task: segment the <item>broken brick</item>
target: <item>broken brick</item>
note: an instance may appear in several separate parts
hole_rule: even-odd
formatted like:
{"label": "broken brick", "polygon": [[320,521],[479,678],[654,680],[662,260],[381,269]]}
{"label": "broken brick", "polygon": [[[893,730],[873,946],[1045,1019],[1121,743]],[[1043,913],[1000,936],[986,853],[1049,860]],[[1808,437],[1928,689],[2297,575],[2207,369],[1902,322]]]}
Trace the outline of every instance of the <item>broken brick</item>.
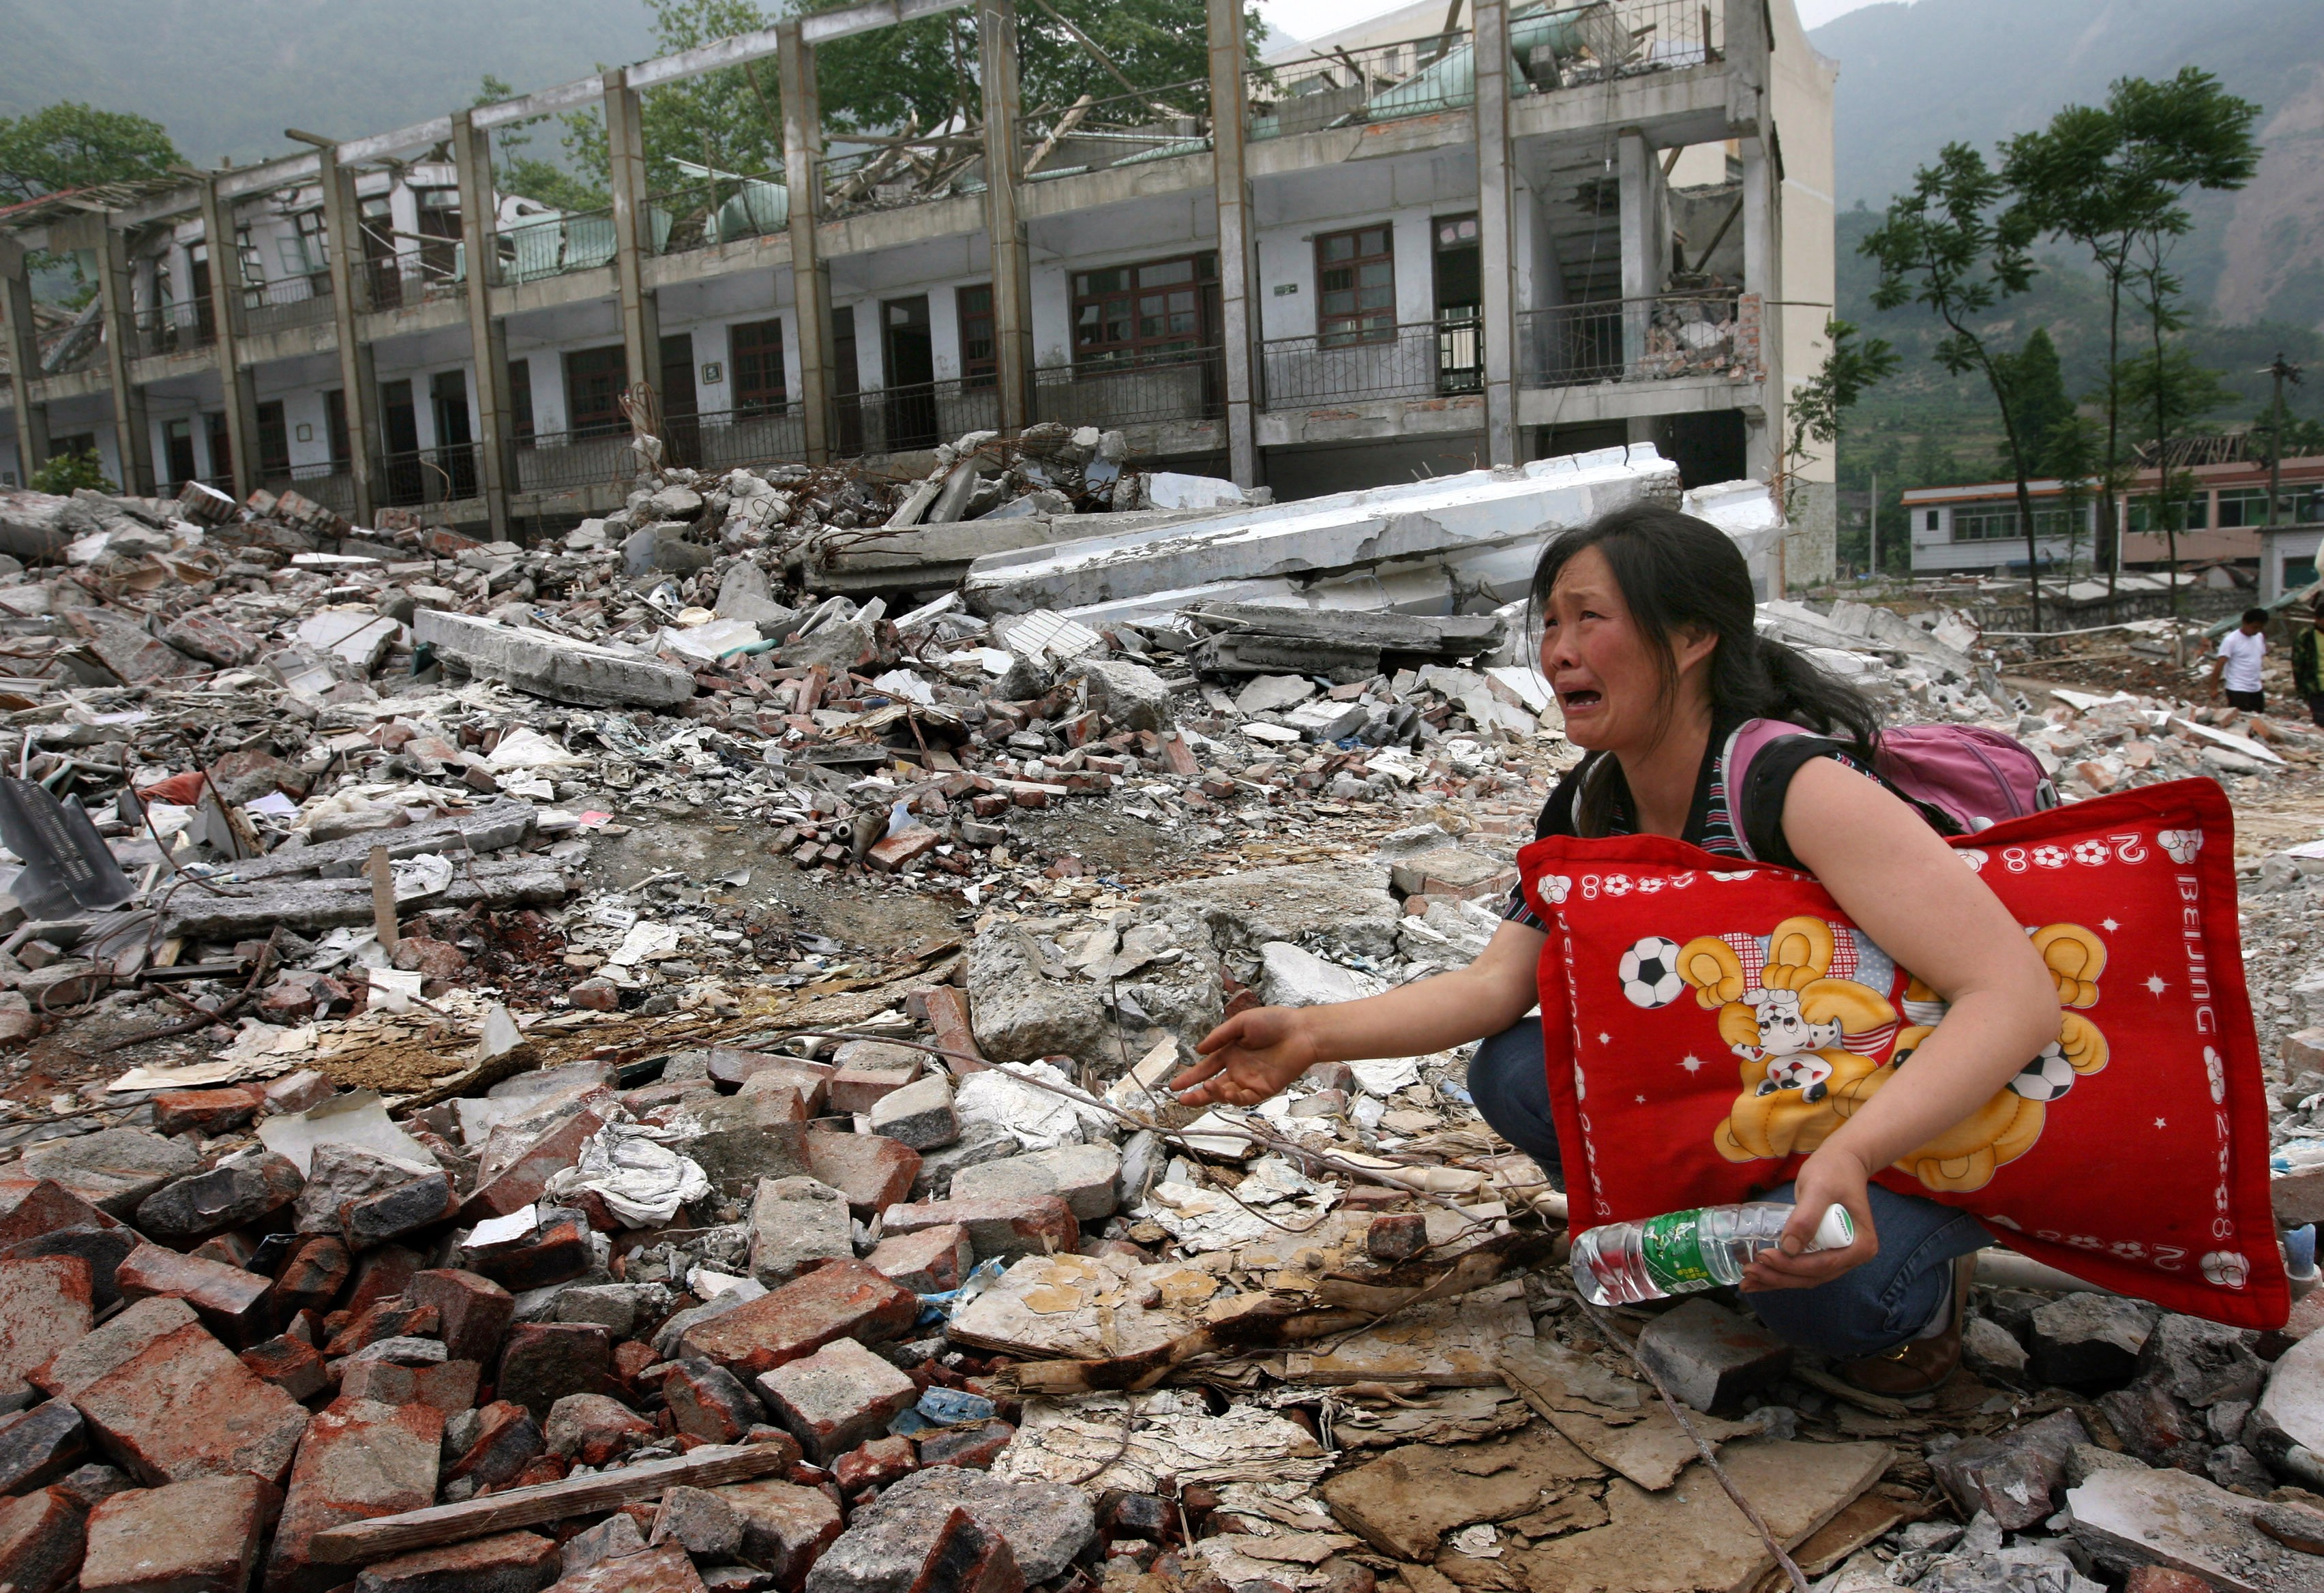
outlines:
{"label": "broken brick", "polygon": [[450,1468],[446,1478],[447,1483],[466,1480],[474,1487],[503,1487],[515,1480],[545,1450],[545,1440],[537,1420],[522,1405],[503,1399],[481,1408],[478,1434]]}
{"label": "broken brick", "polygon": [[44,1365],[88,1332],[93,1317],[91,1273],[88,1263],[71,1256],[0,1261],[0,1395],[23,1390],[26,1374]]}
{"label": "broken brick", "polygon": [[676,1544],[662,1544],[626,1557],[604,1560],[554,1584],[551,1593],[707,1593],[688,1556]]}
{"label": "broken brick", "polygon": [[773,1574],[779,1588],[797,1589],[820,1557],[841,1534],[843,1526],[840,1506],[823,1489],[771,1478],[724,1486],[714,1490],[742,1520],[742,1556]]}
{"label": "broken brick", "polygon": [[882,1235],[904,1234],[954,1223],[966,1229],[976,1259],[1072,1252],[1081,1241],[1079,1224],[1064,1198],[1047,1194],[1026,1197],[933,1201],[901,1204],[886,1209],[882,1216]]}
{"label": "broken brick", "polygon": [[858,1593],[866,1588],[945,1589],[947,1593],[1021,1593],[1026,1582],[1002,1534],[980,1524],[964,1509],[932,1500],[911,1508],[881,1513],[876,1519],[853,1524],[826,1549],[807,1575],[804,1593]]}
{"label": "broken brick", "polygon": [[839,1133],[810,1128],[806,1135],[806,1146],[812,1175],[821,1183],[841,1191],[846,1197],[852,1217],[866,1222],[891,1205],[907,1201],[922,1165],[920,1153],[887,1136]]}
{"label": "broken brick", "polygon": [[532,1593],[558,1579],[561,1560],[558,1544],[539,1533],[520,1530],[395,1555],[367,1565],[355,1583],[355,1593]]}
{"label": "broken brick", "polygon": [[966,1228],[957,1224],[942,1224],[883,1238],[866,1258],[867,1264],[918,1294],[945,1294],[959,1287],[974,1263]]}
{"label": "broken brick", "polygon": [[241,1351],[239,1358],[253,1373],[302,1403],[328,1387],[331,1380],[324,1355],[312,1346],[290,1338],[279,1336]]}
{"label": "broken brick", "polygon": [[851,1339],[839,1339],[814,1353],[770,1369],[757,1377],[757,1387],[771,1413],[799,1441],[807,1458],[824,1466],[884,1430],[891,1419],[917,1400],[919,1390],[911,1377]]}
{"label": "broken brick", "polygon": [[860,1260],[837,1260],[718,1316],[694,1324],[681,1338],[681,1353],[706,1358],[747,1378],[811,1353],[839,1338],[873,1343],[898,1336],[918,1318],[918,1298]]}
{"label": "broken brick", "polygon": [[86,1557],[80,1573],[81,1593],[242,1593],[248,1588],[272,1500],[272,1487],[249,1475],[197,1478],[160,1487],[117,1493],[96,1505],[88,1519]]}
{"label": "broken brick", "polygon": [[264,1153],[230,1162],[166,1185],[141,1203],[136,1211],[136,1228],[150,1238],[166,1240],[198,1238],[258,1221],[294,1202],[305,1183],[294,1164],[281,1156]]}
{"label": "broken brick", "polygon": [[147,1244],[132,1252],[116,1271],[116,1284],[124,1298],[134,1301],[161,1294],[184,1299],[208,1327],[229,1345],[246,1348],[272,1333],[269,1280],[260,1275]]}
{"label": "broken brick", "polygon": [[53,1180],[16,1178],[0,1181],[0,1249],[62,1229],[82,1227],[119,1227],[118,1220]]}
{"label": "broken brick", "polygon": [[445,1342],[449,1358],[471,1360],[486,1365],[494,1364],[515,1311],[514,1296],[499,1284],[471,1271],[445,1268],[416,1272],[404,1288],[405,1297],[417,1304],[434,1306],[438,1314],[438,1335]]}
{"label": "broken brick", "polygon": [[435,1501],[444,1417],[425,1404],[392,1405],[343,1397],[315,1416],[299,1450],[264,1574],[267,1593],[324,1593],[346,1579],[343,1568],[314,1561],[310,1548],[316,1534],[334,1526],[425,1507]]}
{"label": "broken brick", "polygon": [[192,1129],[206,1137],[214,1137],[248,1124],[255,1115],[261,1099],[254,1091],[238,1088],[163,1091],[152,1098],[154,1131],[171,1137]]}
{"label": "broken brick", "polygon": [[59,1480],[90,1458],[89,1439],[79,1413],[67,1400],[52,1399],[0,1420],[0,1494],[15,1495]]}
{"label": "broken brick", "polygon": [[501,1398],[519,1403],[543,1420],[558,1400],[571,1394],[602,1394],[611,1366],[611,1334],[603,1325],[582,1323],[527,1323],[513,1328],[505,1340],[494,1385]]}
{"label": "broken brick", "polygon": [[481,1381],[481,1367],[475,1361],[449,1360],[431,1365],[408,1365],[357,1358],[346,1362],[339,1388],[340,1397],[370,1399],[386,1404],[426,1404],[448,1416],[473,1407]]}
{"label": "broken brick", "polygon": [[585,1393],[564,1395],[554,1403],[542,1427],[548,1452],[564,1459],[599,1468],[613,1458],[651,1440],[658,1431],[653,1423],[608,1395]]}
{"label": "broken brick", "polygon": [[309,1413],[284,1391],[260,1379],[197,1322],[152,1341],[69,1396],[108,1456],[149,1487],[243,1471],[279,1484],[287,1471],[309,1422]]}
{"label": "broken brick", "polygon": [[908,1437],[888,1436],[870,1440],[837,1459],[832,1467],[835,1481],[844,1496],[853,1496],[869,1487],[884,1487],[918,1468],[917,1455]]}
{"label": "broken brick", "polygon": [[277,1268],[272,1291],[272,1306],[277,1321],[286,1321],[303,1310],[327,1310],[346,1284],[353,1269],[353,1260],[343,1240],[336,1235],[319,1235],[301,1238]]}
{"label": "broken brick", "polygon": [[877,1041],[859,1040],[844,1043],[834,1054],[835,1070],[829,1081],[829,1102],[832,1112],[842,1115],[870,1111],[877,1100],[918,1079],[923,1066],[922,1054],[913,1049]]}
{"label": "broken brick", "polygon": [[604,1127],[606,1120],[600,1107],[586,1107],[538,1137],[460,1207],[460,1220],[472,1224],[491,1218],[509,1215],[540,1200],[549,1178],[575,1163],[585,1143]]}
{"label": "broken brick", "polygon": [[1010,1423],[997,1419],[936,1429],[914,1435],[918,1456],[921,1468],[957,1467],[981,1470],[988,1469],[1014,1438],[1016,1429]]}
{"label": "broken brick", "polygon": [[87,1513],[60,1488],[46,1487],[0,1506],[0,1585],[14,1593],[58,1593],[72,1585],[82,1559]]}
{"label": "broken brick", "polygon": [[759,1400],[742,1383],[721,1367],[706,1359],[691,1358],[676,1361],[660,1383],[660,1391],[677,1432],[716,1443],[739,1442],[751,1427],[763,1419],[763,1409]]}

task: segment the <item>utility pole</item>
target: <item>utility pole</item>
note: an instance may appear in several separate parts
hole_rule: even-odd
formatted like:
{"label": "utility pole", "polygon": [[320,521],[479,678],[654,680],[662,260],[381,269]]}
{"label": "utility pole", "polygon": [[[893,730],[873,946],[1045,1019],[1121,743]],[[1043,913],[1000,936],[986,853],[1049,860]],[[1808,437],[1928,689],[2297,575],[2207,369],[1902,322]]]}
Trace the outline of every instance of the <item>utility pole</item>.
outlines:
{"label": "utility pole", "polygon": [[1877,534],[1879,495],[1877,469],[1871,472],[1868,513],[1868,535],[1869,539],[1868,565],[1873,580],[1878,581],[1881,574],[1878,552],[1878,538]]}
{"label": "utility pole", "polygon": [[2302,379],[2301,368],[2287,361],[2279,350],[2270,366],[2261,372],[2273,377],[2273,391],[2269,454],[2269,479],[2265,521],[2262,538],[2261,599],[2268,604],[2281,598],[2281,561],[2274,536],[2278,526],[2281,468],[2284,423],[2284,388],[2287,381],[2297,385]]}

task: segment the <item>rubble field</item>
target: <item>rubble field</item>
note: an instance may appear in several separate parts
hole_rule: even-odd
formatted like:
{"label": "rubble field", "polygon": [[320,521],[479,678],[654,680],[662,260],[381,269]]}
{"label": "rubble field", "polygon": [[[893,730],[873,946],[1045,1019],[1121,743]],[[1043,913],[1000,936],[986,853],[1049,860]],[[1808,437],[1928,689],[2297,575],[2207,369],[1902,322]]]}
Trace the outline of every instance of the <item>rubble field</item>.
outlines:
{"label": "rubble field", "polygon": [[[298,496],[0,496],[0,839],[17,870],[0,922],[0,1581],[19,1593],[594,1593],[594,1589],[1110,1593],[1742,1593],[1794,1586],[1775,1546],[1821,1593],[2324,1588],[2324,1294],[2255,1335],[2026,1274],[1988,1251],[1956,1378],[1917,1400],[1867,1395],[1762,1331],[1729,1292],[1592,1313],[1572,1294],[1563,1196],[1475,1111],[1462,1053],[1327,1065],[1255,1111],[1182,1108],[1161,1087],[1227,1012],[1351,999],[1468,962],[1489,939],[1547,786],[1576,760],[1528,657],[1519,592],[1541,536],[1637,494],[1678,499],[1675,472],[1590,456],[1418,485],[1443,511],[1406,515],[1396,490],[1275,506],[1223,483],[1130,469],[1114,435],[1040,428],[943,447],[926,479],[886,483],[841,468],[644,472],[625,511],[530,548],[401,521],[354,529]],[[2246,953],[2273,1099],[2277,1206],[2297,1273],[2324,1209],[2324,733],[2214,707],[2185,666],[2122,675],[1988,649],[1965,617],[1840,602],[1765,603],[1760,622],[1907,719],[1984,722],[2033,746],[2067,797],[2205,775],[2237,804]],[[1782,526],[1742,487],[1689,496],[1757,557]],[[1489,612],[1426,618],[1438,584]]]}

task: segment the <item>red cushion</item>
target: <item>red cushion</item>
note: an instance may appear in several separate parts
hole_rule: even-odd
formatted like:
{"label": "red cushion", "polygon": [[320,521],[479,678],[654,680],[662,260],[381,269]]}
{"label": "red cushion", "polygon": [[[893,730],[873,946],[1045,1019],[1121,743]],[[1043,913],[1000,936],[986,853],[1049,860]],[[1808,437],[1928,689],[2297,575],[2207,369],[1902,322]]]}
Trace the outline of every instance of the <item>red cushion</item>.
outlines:
{"label": "red cushion", "polygon": [[[2285,1320],[2290,1300],[2270,1205],[2266,1100],[2238,945],[2231,810],[2216,783],[2192,778],[2120,793],[2020,819],[1952,843],[2040,945],[2061,993],[2060,1040],[1968,1120],[1877,1175],[1884,1185],[1967,1210],[2011,1248],[2103,1287],[2227,1323],[2272,1329]],[[1812,877],[1712,854],[1665,837],[1535,842],[1518,856],[1526,889],[1551,931],[1539,970],[1548,1075],[1576,1229],[1752,1197],[1793,1177],[1801,1160],[1888,1080],[1941,1015],[1943,1005],[1851,924]]]}

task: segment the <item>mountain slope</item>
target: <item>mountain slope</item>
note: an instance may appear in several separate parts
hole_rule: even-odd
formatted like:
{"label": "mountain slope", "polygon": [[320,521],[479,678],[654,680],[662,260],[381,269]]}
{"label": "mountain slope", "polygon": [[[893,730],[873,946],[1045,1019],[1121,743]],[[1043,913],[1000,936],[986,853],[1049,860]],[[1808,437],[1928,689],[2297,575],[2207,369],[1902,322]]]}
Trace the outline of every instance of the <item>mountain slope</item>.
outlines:
{"label": "mountain slope", "polygon": [[147,115],[163,124],[190,161],[208,166],[225,155],[241,163],[295,150],[281,134],[287,125],[346,138],[391,129],[466,106],[489,72],[523,89],[542,87],[652,53],[642,0],[0,0],[0,115],[16,115],[66,98]]}
{"label": "mountain slope", "polygon": [[2199,226],[2176,256],[2192,297],[2234,322],[2266,318],[2324,323],[2324,50],[2319,50],[2314,0],[1921,0],[1864,7],[1811,32],[1811,41],[1841,66],[1835,112],[1840,203],[1879,207],[1950,140],[1969,141],[1989,153],[2002,138],[2042,125],[2065,103],[2097,103],[2120,76],[2168,77],[2188,63],[2216,73],[2231,91],[2259,103],[2267,156],[2259,178],[2239,196],[2201,196],[2190,206]]}

